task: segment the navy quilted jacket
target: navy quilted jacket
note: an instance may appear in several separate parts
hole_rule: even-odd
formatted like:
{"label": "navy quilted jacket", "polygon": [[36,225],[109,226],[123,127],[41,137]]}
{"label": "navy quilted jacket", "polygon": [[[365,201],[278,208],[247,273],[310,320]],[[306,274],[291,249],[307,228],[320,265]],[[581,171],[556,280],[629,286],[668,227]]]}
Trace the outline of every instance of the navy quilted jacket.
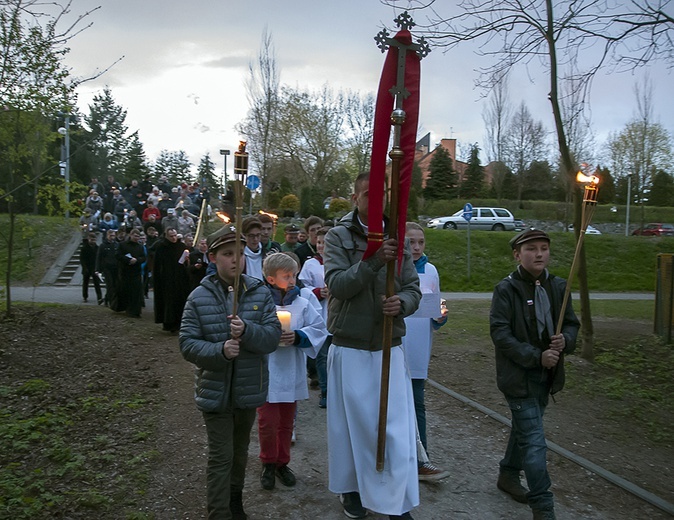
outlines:
{"label": "navy quilted jacket", "polygon": [[237,408],[248,409],[257,407],[265,403],[268,389],[268,372],[266,356],[277,348],[281,334],[281,326],[276,314],[276,307],[269,291],[261,280],[242,275],[238,314],[247,326],[241,338],[241,348],[239,356],[231,360],[226,359],[223,353],[224,342],[230,338],[230,324],[226,317],[232,313],[233,292],[225,291],[216,274],[204,278],[199,286],[188,297],[182,317],[179,339],[181,352],[184,358],[195,365],[195,398],[197,406],[202,412],[223,412],[230,402]]}

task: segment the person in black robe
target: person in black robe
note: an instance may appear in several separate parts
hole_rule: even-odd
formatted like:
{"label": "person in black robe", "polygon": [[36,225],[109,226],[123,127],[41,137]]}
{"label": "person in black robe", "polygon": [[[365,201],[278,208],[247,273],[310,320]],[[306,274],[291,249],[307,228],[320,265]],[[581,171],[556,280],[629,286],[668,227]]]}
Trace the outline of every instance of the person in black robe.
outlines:
{"label": "person in black robe", "polygon": [[119,302],[116,311],[120,312],[125,311],[128,316],[136,318],[140,318],[143,305],[144,305],[144,297],[142,279],[142,265],[146,260],[146,255],[144,246],[139,243],[140,231],[136,229],[132,229],[129,233],[128,239],[120,244],[116,253],[118,264],[119,277],[118,298]]}
{"label": "person in black robe", "polygon": [[188,273],[189,255],[184,253],[187,249],[184,243],[178,239],[176,228],[169,228],[164,232],[164,237],[157,242],[154,247],[154,258],[152,275],[154,291],[154,301],[155,323],[163,323],[163,330],[174,332],[179,330],[184,306],[190,291],[190,286]]}
{"label": "person in black robe", "polygon": [[207,271],[209,263],[207,239],[203,238],[199,240],[197,248],[190,253],[190,262],[188,270],[190,281],[190,290],[195,289],[201,282]]}

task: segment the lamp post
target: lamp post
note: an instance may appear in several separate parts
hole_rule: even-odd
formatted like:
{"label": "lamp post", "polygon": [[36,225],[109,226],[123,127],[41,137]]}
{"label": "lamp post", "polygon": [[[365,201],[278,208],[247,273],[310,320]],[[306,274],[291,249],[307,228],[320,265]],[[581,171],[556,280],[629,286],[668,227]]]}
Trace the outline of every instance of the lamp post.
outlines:
{"label": "lamp post", "polygon": [[62,157],[62,165],[64,173],[65,187],[65,204],[66,205],[65,216],[67,220],[70,216],[69,208],[70,198],[69,188],[70,178],[70,142],[69,138],[70,118],[70,114],[64,114],[64,122],[65,126],[58,129],[59,134],[64,135],[64,153],[65,157]]}
{"label": "lamp post", "polygon": [[223,197],[224,199],[224,195],[227,193],[227,183],[228,179],[227,174],[227,156],[231,154],[229,149],[220,149],[220,153],[224,158],[224,163],[223,186]]}
{"label": "lamp post", "polygon": [[630,213],[631,191],[631,180],[632,176],[631,171],[627,176],[627,182],[628,180],[627,189],[626,213],[625,236],[629,236]]}

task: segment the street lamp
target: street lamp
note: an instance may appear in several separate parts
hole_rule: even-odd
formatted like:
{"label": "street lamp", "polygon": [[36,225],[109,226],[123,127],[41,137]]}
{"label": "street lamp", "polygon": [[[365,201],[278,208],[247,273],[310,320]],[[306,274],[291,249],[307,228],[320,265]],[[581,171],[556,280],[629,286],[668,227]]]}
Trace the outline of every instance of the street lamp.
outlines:
{"label": "street lamp", "polygon": [[223,181],[224,179],[223,188],[223,198],[227,191],[227,183],[228,179],[227,174],[227,156],[231,154],[229,149],[222,149],[221,148],[220,153],[224,158],[224,170]]}
{"label": "street lamp", "polygon": [[61,166],[64,173],[65,187],[65,204],[66,208],[65,213],[65,217],[67,220],[70,216],[69,208],[70,198],[69,188],[70,178],[70,140],[69,136],[70,122],[70,114],[64,114],[64,119],[65,127],[58,128],[58,133],[65,137],[64,152],[64,157],[62,156]]}

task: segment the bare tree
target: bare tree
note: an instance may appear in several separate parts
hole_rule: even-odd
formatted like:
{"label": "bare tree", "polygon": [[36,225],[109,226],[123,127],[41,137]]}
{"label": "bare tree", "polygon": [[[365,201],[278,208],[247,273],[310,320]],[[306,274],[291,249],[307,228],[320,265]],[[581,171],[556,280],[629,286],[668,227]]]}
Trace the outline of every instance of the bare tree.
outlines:
{"label": "bare tree", "polygon": [[509,96],[508,76],[506,75],[497,81],[490,93],[487,107],[484,110],[482,115],[485,126],[486,133],[485,140],[485,149],[488,161],[503,161],[507,134],[506,130],[509,124],[513,112]]}
{"label": "bare tree", "polygon": [[237,129],[248,139],[251,156],[251,165],[259,173],[263,198],[267,198],[269,175],[274,153],[274,134],[277,121],[280,75],[278,69],[272,36],[265,27],[262,37],[262,45],[256,61],[249,63],[249,76],[246,82],[247,95],[250,107],[246,119],[237,125]]}
{"label": "bare tree", "polygon": [[524,188],[525,174],[532,162],[546,158],[546,141],[547,133],[542,122],[534,120],[525,103],[523,101],[511,118],[504,141],[504,161],[515,175],[517,184],[517,197],[520,202]]}
{"label": "bare tree", "polygon": [[325,183],[330,173],[339,167],[345,160],[344,154],[345,98],[341,92],[335,95],[327,85],[318,92],[282,87],[281,95],[283,110],[279,111],[276,140],[278,150],[285,162],[290,164],[296,182],[320,189],[326,188]]}
{"label": "bare tree", "polygon": [[[611,19],[606,17],[608,5],[602,0],[513,0],[463,0],[458,4],[459,14],[447,17],[441,15],[436,9],[437,2],[430,0],[423,8],[429,15],[427,24],[418,26],[428,30],[427,37],[433,44],[448,48],[472,41],[479,43],[479,54],[493,59],[490,65],[482,69],[478,84],[489,89],[494,87],[514,66],[542,64],[549,86],[548,98],[552,109],[562,172],[570,178],[578,169],[571,152],[562,114],[560,83],[563,79],[562,68],[582,51],[598,43],[594,61],[586,63],[583,71],[575,75],[576,87],[586,95],[596,71],[604,64],[615,43],[600,36],[609,34]],[[593,329],[590,310],[585,251],[581,249],[578,264],[578,277],[580,293],[583,342],[582,356],[593,359]],[[580,232],[581,207],[582,203],[580,188],[574,189],[575,224],[576,234]]]}
{"label": "bare tree", "polygon": [[638,108],[637,115],[619,132],[610,136],[607,143],[612,170],[619,177],[631,176],[634,183],[634,192],[636,196],[636,202],[641,205],[641,225],[645,224],[644,205],[647,201],[651,186],[653,177],[658,170],[670,170],[672,163],[671,140],[668,131],[659,123],[654,121],[652,95],[652,85],[648,77],[641,86],[635,85],[634,90]]}
{"label": "bare tree", "polygon": [[374,119],[375,100],[373,92],[362,95],[356,92],[349,92],[346,96],[346,136],[345,143],[347,147],[349,166],[354,179],[356,175],[368,169],[370,164]]}

